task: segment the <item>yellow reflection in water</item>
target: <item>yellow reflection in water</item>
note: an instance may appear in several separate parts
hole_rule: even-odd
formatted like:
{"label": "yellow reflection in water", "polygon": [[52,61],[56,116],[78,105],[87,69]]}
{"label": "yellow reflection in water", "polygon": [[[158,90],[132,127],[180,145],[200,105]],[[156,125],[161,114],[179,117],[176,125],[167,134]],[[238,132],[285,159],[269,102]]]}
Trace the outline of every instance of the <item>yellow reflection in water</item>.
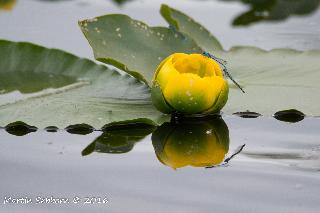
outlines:
{"label": "yellow reflection in water", "polygon": [[157,156],[160,162],[174,169],[187,166],[202,167],[217,165],[222,163],[229,148],[229,132],[226,124],[222,118],[213,117],[207,118],[187,120],[186,119],[175,122],[165,123],[158,128],[152,135],[152,141]]}

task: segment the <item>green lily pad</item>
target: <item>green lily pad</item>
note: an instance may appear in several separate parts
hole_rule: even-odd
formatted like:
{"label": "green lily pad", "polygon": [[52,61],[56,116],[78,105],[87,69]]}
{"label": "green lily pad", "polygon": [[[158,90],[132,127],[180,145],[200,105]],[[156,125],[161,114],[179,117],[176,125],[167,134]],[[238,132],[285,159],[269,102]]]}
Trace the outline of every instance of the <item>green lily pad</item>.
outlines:
{"label": "green lily pad", "polygon": [[85,20],[79,22],[82,31],[88,40],[94,52],[95,58],[100,61],[114,66],[128,73],[138,79],[145,82],[150,86],[151,85],[154,72],[161,61],[173,53],[178,52],[192,53],[196,52],[201,53],[202,49],[187,35],[182,34],[170,29],[162,27],[150,27],[144,23],[133,19],[125,15],[117,14],[112,15],[107,15],[91,19]]}
{"label": "green lily pad", "polygon": [[[243,94],[230,82],[231,88],[228,101],[223,111],[229,114],[239,111],[244,111],[249,110],[256,111],[265,115],[271,115],[280,110],[291,109],[293,108],[298,109],[308,115],[319,115],[320,98],[316,98],[320,90],[320,85],[318,82],[320,78],[320,50],[302,52],[290,49],[276,49],[268,51],[253,47],[233,47],[229,51],[213,52],[211,53],[228,61],[228,70],[232,75],[244,88],[247,93]],[[204,30],[187,30],[186,32],[182,26],[186,26],[186,20],[193,20],[181,12],[167,6],[163,5],[161,9],[162,14],[169,24],[179,26],[179,29],[187,33],[205,50],[215,50],[217,45],[212,40],[212,38],[205,27],[198,24],[196,28]],[[171,11],[165,13],[162,11]]]}
{"label": "green lily pad", "polygon": [[134,119],[145,118],[138,121],[144,121],[149,124],[160,123],[159,119],[165,119],[167,118],[154,109],[151,103],[149,88],[144,84],[126,74],[122,75],[118,72],[110,69],[105,66],[97,64],[87,59],[82,59],[68,53],[55,49],[49,49],[29,43],[19,43],[2,40],[0,40],[0,76],[5,78],[0,79],[0,126],[5,126],[16,121],[22,121],[28,124],[43,128],[47,126],[56,126],[63,128],[72,125],[85,123],[99,129],[107,123],[121,121],[124,123],[129,122]]}

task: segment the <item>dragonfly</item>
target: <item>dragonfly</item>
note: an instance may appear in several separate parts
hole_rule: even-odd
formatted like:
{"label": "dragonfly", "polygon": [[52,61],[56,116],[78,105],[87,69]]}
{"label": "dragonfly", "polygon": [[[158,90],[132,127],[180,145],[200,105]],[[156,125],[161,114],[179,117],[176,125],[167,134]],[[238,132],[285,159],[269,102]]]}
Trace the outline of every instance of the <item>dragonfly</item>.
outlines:
{"label": "dragonfly", "polygon": [[212,59],[218,63],[219,63],[222,68],[225,75],[226,76],[240,89],[244,94],[245,92],[241,86],[235,81],[231,75],[227,70],[226,63],[227,65],[227,61],[226,61],[215,56],[205,51],[201,54],[207,57]]}

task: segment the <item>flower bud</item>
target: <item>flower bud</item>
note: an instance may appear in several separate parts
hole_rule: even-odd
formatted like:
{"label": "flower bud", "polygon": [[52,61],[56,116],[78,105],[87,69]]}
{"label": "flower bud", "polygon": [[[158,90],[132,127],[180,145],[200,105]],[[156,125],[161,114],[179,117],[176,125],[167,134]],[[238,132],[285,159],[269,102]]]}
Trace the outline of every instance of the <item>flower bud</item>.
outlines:
{"label": "flower bud", "polygon": [[218,63],[210,58],[207,57],[200,54],[192,54],[176,53],[171,55],[161,62],[156,70],[153,81],[151,92],[152,101],[155,107],[160,111],[167,114],[178,112],[184,114],[203,114],[219,112],[227,102],[229,89],[227,81],[224,78],[223,73]]}
{"label": "flower bud", "polygon": [[222,163],[229,148],[229,136],[228,127],[222,119],[218,118],[212,119],[199,119],[191,121],[180,121],[177,123],[165,123],[156,129],[156,130],[152,135],[152,141],[157,157],[161,163],[175,169],[187,166],[202,167],[217,165]]}

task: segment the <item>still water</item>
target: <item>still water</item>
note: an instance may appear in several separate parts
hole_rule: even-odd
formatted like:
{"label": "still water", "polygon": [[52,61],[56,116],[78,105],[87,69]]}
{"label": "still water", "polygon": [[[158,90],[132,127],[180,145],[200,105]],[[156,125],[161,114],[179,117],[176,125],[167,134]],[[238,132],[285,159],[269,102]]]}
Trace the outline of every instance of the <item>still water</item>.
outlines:
{"label": "still water", "polygon": [[[271,117],[245,118],[223,114],[223,120],[199,123],[195,126],[183,123],[182,125],[170,124],[153,129],[148,128],[102,132],[97,130],[85,135],[71,134],[64,130],[51,133],[42,129],[22,136],[10,135],[4,128],[0,129],[0,192],[1,212],[180,212],[319,212],[320,178],[320,119],[308,117],[299,122],[293,123],[279,121]],[[0,38],[19,41],[29,41],[49,47],[59,48],[83,57],[93,58],[91,50],[77,24],[78,20],[110,13],[124,13],[153,25],[166,25],[158,11],[161,3],[167,3],[189,14],[209,29],[221,42],[225,49],[238,45],[249,45],[268,49],[286,47],[303,50],[320,49],[320,12],[318,8],[319,1],[309,1],[315,5],[310,9],[303,9],[303,4],[296,8],[288,8],[286,1],[274,1],[274,5],[264,5],[262,9],[253,4],[245,4],[240,1],[216,1],[212,0],[194,1],[127,1],[120,4],[105,0],[42,1],[38,0],[19,0],[11,11],[0,11]],[[49,204],[41,203],[45,197],[50,198],[68,199],[69,203]],[[32,199],[32,204],[19,204],[9,203],[9,197]],[[260,18],[251,18],[248,26],[237,24],[240,18],[254,14]],[[220,165],[244,144],[243,150],[225,165]],[[276,16],[278,10],[284,11],[285,17]],[[214,168],[203,168],[213,164]],[[181,141],[186,142],[181,146]]]}
{"label": "still water", "polygon": [[[210,212],[214,210],[221,212],[317,212],[319,205],[318,201],[320,176],[319,151],[319,120],[307,118],[297,123],[286,123],[270,118],[245,119],[234,116],[223,116],[225,124],[216,132],[217,127],[214,121],[207,123],[216,140],[202,137],[197,132],[203,132],[202,136],[209,133],[203,124],[198,124],[198,128],[192,127],[193,134],[188,127],[175,127],[168,136],[159,128],[141,140],[132,140],[126,144],[109,140],[101,141],[102,132],[98,131],[85,135],[69,134],[64,129],[52,134],[43,130],[20,137],[9,134],[4,130],[0,130],[1,144],[1,196],[28,197],[33,200],[33,204],[7,204],[0,206],[7,212],[82,212],[99,212],[103,210],[113,212],[161,212],[165,211],[186,212]],[[227,165],[210,168],[197,167],[197,163],[213,158],[213,162],[219,158],[220,151],[227,149],[226,158],[232,155],[238,147],[246,143],[241,153],[230,160]],[[203,149],[215,146],[213,151],[207,151],[208,158],[199,160],[199,153],[203,156],[203,152],[186,145],[182,147],[173,146],[182,138],[186,141],[201,140],[193,144]],[[36,204],[38,198],[50,197],[71,199],[69,204]],[[159,140],[154,140],[158,130],[166,138],[165,153],[158,152]],[[85,204],[85,197],[100,197],[109,199],[107,204]],[[81,203],[72,203],[75,197],[81,198]],[[173,166],[192,165],[174,169]],[[181,154],[190,158],[181,158]],[[137,136],[137,132],[130,133]],[[128,131],[123,135],[129,135]]]}

